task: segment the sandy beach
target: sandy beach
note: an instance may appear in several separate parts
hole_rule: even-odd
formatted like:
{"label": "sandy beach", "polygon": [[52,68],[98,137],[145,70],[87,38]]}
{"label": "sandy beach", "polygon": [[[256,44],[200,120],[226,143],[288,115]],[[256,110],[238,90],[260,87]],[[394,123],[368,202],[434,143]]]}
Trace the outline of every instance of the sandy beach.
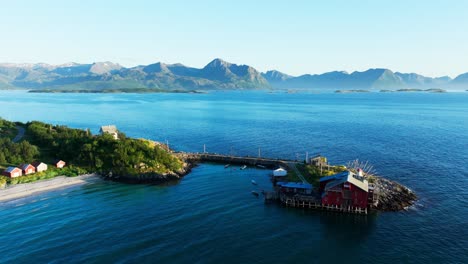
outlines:
{"label": "sandy beach", "polygon": [[83,184],[100,180],[100,177],[96,174],[87,174],[74,177],[59,176],[51,179],[29,183],[20,184],[9,186],[4,189],[0,189],[0,202],[3,202],[13,200],[20,198],[37,194],[48,191],[62,188],[77,185]]}

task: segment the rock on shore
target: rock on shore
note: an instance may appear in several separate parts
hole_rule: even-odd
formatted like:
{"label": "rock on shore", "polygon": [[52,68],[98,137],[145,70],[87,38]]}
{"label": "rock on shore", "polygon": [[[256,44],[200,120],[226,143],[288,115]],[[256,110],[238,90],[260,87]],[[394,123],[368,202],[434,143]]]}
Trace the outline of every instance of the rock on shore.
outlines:
{"label": "rock on shore", "polygon": [[184,161],[182,169],[175,171],[163,174],[153,173],[146,173],[135,175],[116,175],[111,173],[107,173],[103,174],[103,177],[108,180],[110,180],[127,183],[136,183],[134,184],[145,183],[158,184],[172,181],[176,181],[180,179],[186,175],[190,173],[195,164],[190,162]]}
{"label": "rock on shore", "polygon": [[400,184],[390,180],[380,177],[376,177],[374,185],[379,189],[379,193],[378,204],[374,208],[380,211],[399,211],[407,209],[409,206],[413,205],[417,198],[414,192],[413,192],[408,188]]}

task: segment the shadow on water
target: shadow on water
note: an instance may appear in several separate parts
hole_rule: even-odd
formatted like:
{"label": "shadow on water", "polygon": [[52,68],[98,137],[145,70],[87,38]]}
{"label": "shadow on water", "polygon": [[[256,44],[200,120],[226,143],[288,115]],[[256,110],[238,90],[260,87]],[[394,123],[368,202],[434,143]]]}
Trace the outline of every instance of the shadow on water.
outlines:
{"label": "shadow on water", "polygon": [[[324,211],[316,213],[322,229],[322,239],[318,246],[318,251],[324,253],[320,255],[318,261],[320,262],[324,261],[329,262],[341,262],[344,256],[348,256],[351,264],[357,261],[356,256],[365,256],[368,248],[368,241],[373,239],[376,230],[377,214],[362,215],[354,214],[345,214],[337,212],[322,212]],[[335,250],[330,249],[340,249],[339,255]]]}
{"label": "shadow on water", "polygon": [[287,207],[274,203],[266,203],[268,207],[274,207],[293,217],[300,217],[311,218],[316,223],[320,225],[324,235],[325,236],[330,238],[337,237],[341,240],[343,238],[347,241],[361,242],[366,240],[369,236],[373,234],[376,228],[376,222],[378,217],[378,213],[371,213],[366,215],[362,214],[354,214],[329,211],[295,208]]}
{"label": "shadow on water", "polygon": [[335,212],[319,211],[317,215],[321,224],[323,228],[324,234],[329,237],[338,236],[341,238],[345,238],[350,239],[347,241],[361,242],[365,241],[374,231],[376,227],[376,222],[377,214],[370,214],[366,215],[360,214],[351,214]]}

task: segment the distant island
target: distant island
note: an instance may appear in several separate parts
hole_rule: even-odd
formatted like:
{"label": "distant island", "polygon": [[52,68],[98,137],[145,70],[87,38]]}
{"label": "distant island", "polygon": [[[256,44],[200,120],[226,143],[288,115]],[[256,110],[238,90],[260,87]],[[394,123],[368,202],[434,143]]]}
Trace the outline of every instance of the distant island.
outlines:
{"label": "distant island", "polygon": [[435,88],[426,89],[422,89],[408,88],[409,89],[405,89],[389,90],[380,90],[380,92],[422,92],[439,93],[446,93],[447,91],[443,89]]}
{"label": "distant island", "polygon": [[369,69],[365,71],[348,73],[343,71],[334,71],[321,74],[306,74],[298,76],[292,76],[275,70],[271,70],[263,73],[248,65],[240,65],[227,62],[221,59],[214,59],[202,68],[193,68],[179,63],[175,64],[157,63],[127,68],[112,62],[97,62],[90,64],[69,63],[60,65],[53,65],[41,63],[35,64],[22,64],[0,63],[0,89],[22,89],[49,92],[56,90],[63,92],[67,91],[78,92],[90,91],[95,92],[109,90],[110,93],[123,93],[129,91],[143,93],[146,88],[149,92],[164,91],[223,90],[272,90],[276,89],[295,90],[322,90],[335,91],[337,87],[344,90],[363,90],[376,91],[380,90],[425,89],[436,87],[443,89],[464,90],[468,87],[468,73],[462,74],[453,79],[446,76],[434,78],[412,73],[401,73],[382,68]]}
{"label": "distant island", "polygon": [[367,93],[371,91],[367,90],[357,89],[353,89],[351,90],[336,90],[335,93]]}
{"label": "distant island", "polygon": [[48,89],[30,90],[27,92],[32,93],[206,93],[205,91],[189,90],[171,90],[159,89],[137,88],[122,88],[120,89],[106,89],[98,90],[92,89],[94,90],[88,89],[68,89],[70,90],[62,89]]}

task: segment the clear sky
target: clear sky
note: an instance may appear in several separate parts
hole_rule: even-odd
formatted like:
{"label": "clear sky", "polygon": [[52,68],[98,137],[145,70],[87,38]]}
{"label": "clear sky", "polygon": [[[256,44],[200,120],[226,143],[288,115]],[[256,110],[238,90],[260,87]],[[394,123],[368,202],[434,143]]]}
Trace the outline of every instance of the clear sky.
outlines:
{"label": "clear sky", "polygon": [[0,62],[19,62],[60,64],[67,62],[91,63],[97,61],[112,61],[128,66],[158,62],[181,63],[189,66],[201,67],[218,57],[234,63],[248,64],[262,71],[275,69],[294,75],[340,70],[353,71],[381,67],[403,72],[415,72],[430,76],[457,75],[468,71],[468,1],[408,0],[404,1],[336,0],[319,1],[307,0],[270,1],[238,0],[178,0],[154,1],[132,0],[127,1],[109,0],[29,0],[0,0],[0,26],[1,30],[0,49]]}

